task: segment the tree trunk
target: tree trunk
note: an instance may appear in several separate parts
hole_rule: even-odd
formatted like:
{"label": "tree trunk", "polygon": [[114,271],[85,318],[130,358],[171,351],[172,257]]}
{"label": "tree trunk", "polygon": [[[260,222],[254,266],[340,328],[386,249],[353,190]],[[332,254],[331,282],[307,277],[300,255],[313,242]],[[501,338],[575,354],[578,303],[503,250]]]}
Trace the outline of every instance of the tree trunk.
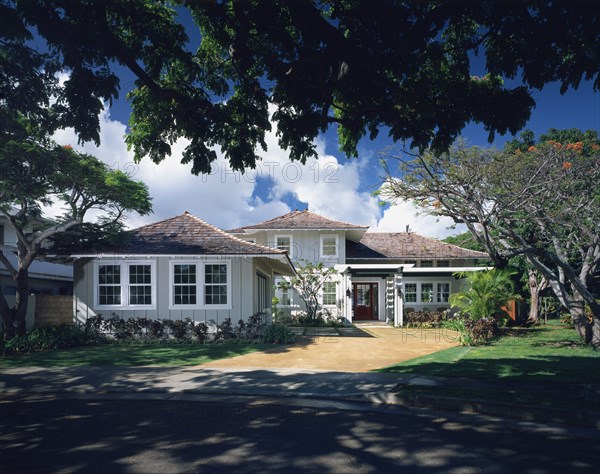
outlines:
{"label": "tree trunk", "polygon": [[581,296],[576,293],[571,301],[569,301],[569,309],[572,319],[573,325],[586,344],[592,344],[592,325],[585,312],[585,302]]}
{"label": "tree trunk", "polygon": [[15,305],[13,311],[15,334],[18,335],[23,335],[26,331],[26,316],[28,307],[29,293],[29,283],[28,270],[24,269],[19,269],[15,278],[16,286],[16,296]]}
{"label": "tree trunk", "polygon": [[529,315],[525,323],[525,326],[531,326],[537,324],[538,322],[540,303],[539,297],[541,289],[540,285],[538,283],[537,272],[531,268],[528,272],[528,279],[530,295],[530,306]]}

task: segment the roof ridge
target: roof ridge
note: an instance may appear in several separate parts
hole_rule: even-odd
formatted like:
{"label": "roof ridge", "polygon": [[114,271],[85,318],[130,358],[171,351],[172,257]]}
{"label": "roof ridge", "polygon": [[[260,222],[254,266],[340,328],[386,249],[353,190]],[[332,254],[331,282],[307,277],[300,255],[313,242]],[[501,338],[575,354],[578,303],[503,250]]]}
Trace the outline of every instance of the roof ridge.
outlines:
{"label": "roof ridge", "polygon": [[323,215],[313,211],[309,211],[309,209],[307,209],[303,211],[298,211],[301,212],[306,212],[320,217],[324,219],[337,222],[348,225],[349,226],[353,226],[366,228],[370,228],[370,226],[362,226],[345,221],[343,221],[336,219],[332,219]]}
{"label": "roof ridge", "polygon": [[[274,251],[274,253],[284,254],[288,252],[287,251],[262,245],[262,244],[253,243],[239,238],[229,233],[224,230],[209,223],[199,217],[194,215],[187,211],[186,210],[182,216],[188,216],[202,223],[215,231],[220,234],[221,234],[229,239],[242,243],[246,245],[253,246],[260,248],[264,250]],[[175,217],[180,217],[179,215]]]}

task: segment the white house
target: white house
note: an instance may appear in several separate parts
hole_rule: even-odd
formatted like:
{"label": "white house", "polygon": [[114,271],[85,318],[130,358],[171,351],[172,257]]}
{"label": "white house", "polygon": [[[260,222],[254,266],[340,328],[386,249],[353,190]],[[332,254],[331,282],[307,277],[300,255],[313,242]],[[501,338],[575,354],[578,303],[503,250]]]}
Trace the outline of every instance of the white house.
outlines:
{"label": "white house", "polygon": [[[275,285],[279,280],[294,275],[296,263],[321,261],[339,271],[337,277],[323,286],[322,306],[333,314],[343,317],[347,323],[359,320],[393,321],[400,326],[405,311],[447,308],[449,295],[458,290],[461,282],[454,277],[455,272],[482,268],[474,266],[477,260],[487,258],[486,254],[465,249],[412,233],[368,233],[368,227],[333,220],[305,210],[292,212],[261,223],[225,232],[188,213],[131,231],[129,244],[110,252],[74,255],[74,292],[78,318],[83,319],[95,314],[178,319],[188,317],[196,321],[221,321],[229,316],[234,323],[257,312],[270,310]],[[280,291],[277,295],[283,305],[298,308],[299,300],[290,292],[283,295]]]}
{"label": "white house", "polygon": [[80,321],[99,313],[108,317],[115,314],[122,318],[141,317],[156,319],[175,319],[190,318],[195,321],[219,323],[228,317],[235,323],[271,306],[272,290],[275,278],[292,275],[295,269],[285,251],[248,242],[237,238],[186,212],[181,215],[139,228],[129,232],[130,240],[120,248],[109,252],[74,255],[74,292],[76,316]]}
{"label": "white house", "polygon": [[[368,232],[368,227],[333,220],[306,210],[297,210],[261,223],[228,231],[241,239],[288,251],[293,262],[309,261],[313,263],[321,261],[326,265],[335,267],[339,272],[337,280],[325,284],[321,295],[323,307],[332,314],[341,316],[348,322],[363,320],[389,321],[402,326],[404,312],[414,310],[433,310],[449,308],[449,295],[459,290],[461,281],[453,275],[458,272],[484,269],[475,266],[477,260],[488,258],[487,254],[462,248],[410,232],[390,233]],[[298,306],[301,302],[291,294],[283,294],[279,292],[278,296],[283,305]]]}
{"label": "white house", "polygon": [[[36,259],[29,268],[29,273],[30,293],[35,294],[68,295],[72,294],[73,269],[71,265],[65,264],[48,262],[41,259]],[[17,268],[17,235],[14,226],[4,217],[0,215],[0,248],[13,267]],[[1,261],[0,264],[0,294],[7,296],[9,300],[16,294],[16,286],[9,272]]]}

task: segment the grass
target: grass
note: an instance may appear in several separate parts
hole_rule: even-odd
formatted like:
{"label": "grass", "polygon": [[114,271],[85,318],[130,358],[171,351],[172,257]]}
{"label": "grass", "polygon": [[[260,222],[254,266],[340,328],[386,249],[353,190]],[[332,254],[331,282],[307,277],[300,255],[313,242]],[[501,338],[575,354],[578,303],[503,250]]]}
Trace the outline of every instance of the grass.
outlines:
{"label": "grass", "polygon": [[64,367],[79,366],[183,366],[200,365],[218,359],[227,358],[250,353],[274,347],[268,344],[218,343],[217,344],[105,344],[53,351],[22,354],[0,358],[0,367],[25,367],[30,366],[53,367],[60,366]]}
{"label": "grass", "polygon": [[600,352],[582,344],[576,331],[556,321],[551,321],[548,325],[531,328],[521,328],[507,329],[505,335],[483,346],[471,347],[456,347],[418,358],[378,370],[380,372],[428,375],[450,377],[477,377],[493,379],[509,379],[572,383],[600,383]]}

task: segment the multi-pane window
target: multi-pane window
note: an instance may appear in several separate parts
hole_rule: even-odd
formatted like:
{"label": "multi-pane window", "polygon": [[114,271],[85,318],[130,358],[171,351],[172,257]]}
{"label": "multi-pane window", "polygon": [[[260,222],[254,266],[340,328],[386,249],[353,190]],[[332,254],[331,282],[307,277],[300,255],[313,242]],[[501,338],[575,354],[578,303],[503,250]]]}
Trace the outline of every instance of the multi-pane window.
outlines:
{"label": "multi-pane window", "polygon": [[450,284],[448,283],[438,283],[437,286],[437,301],[440,302],[448,302],[449,300],[450,288]]}
{"label": "multi-pane window", "polygon": [[429,302],[433,302],[433,283],[422,283],[421,286],[421,302],[425,303]]}
{"label": "multi-pane window", "polygon": [[197,284],[196,273],[197,269],[195,264],[173,264],[173,303],[176,305],[197,305]]}
{"label": "multi-pane window", "polygon": [[98,305],[121,305],[121,269],[120,265],[100,265],[98,268]]}
{"label": "multi-pane window", "polygon": [[322,305],[335,305],[337,300],[336,291],[336,282],[324,282],[322,289]]}
{"label": "multi-pane window", "polygon": [[335,235],[321,235],[321,256],[325,258],[330,258],[337,257],[338,253],[338,237]]}
{"label": "multi-pane window", "polygon": [[423,260],[420,262],[420,266],[423,267],[433,267],[433,261],[431,260]]}
{"label": "multi-pane window", "polygon": [[204,289],[205,293],[204,298],[206,305],[226,305],[228,302],[228,298],[227,265],[223,264],[207,264],[205,267],[205,282]]}
{"label": "multi-pane window", "polygon": [[404,301],[408,303],[411,302],[416,302],[417,300],[417,284],[415,283],[405,283],[404,288]]}
{"label": "multi-pane window", "polygon": [[450,261],[448,260],[438,260],[437,262],[437,266],[440,267],[450,267]]}
{"label": "multi-pane window", "polygon": [[287,235],[279,235],[281,236],[276,236],[276,248],[282,250],[286,251],[291,254],[291,236]]}
{"label": "multi-pane window", "polygon": [[151,269],[151,265],[129,265],[129,305],[152,305],[152,292]]}

